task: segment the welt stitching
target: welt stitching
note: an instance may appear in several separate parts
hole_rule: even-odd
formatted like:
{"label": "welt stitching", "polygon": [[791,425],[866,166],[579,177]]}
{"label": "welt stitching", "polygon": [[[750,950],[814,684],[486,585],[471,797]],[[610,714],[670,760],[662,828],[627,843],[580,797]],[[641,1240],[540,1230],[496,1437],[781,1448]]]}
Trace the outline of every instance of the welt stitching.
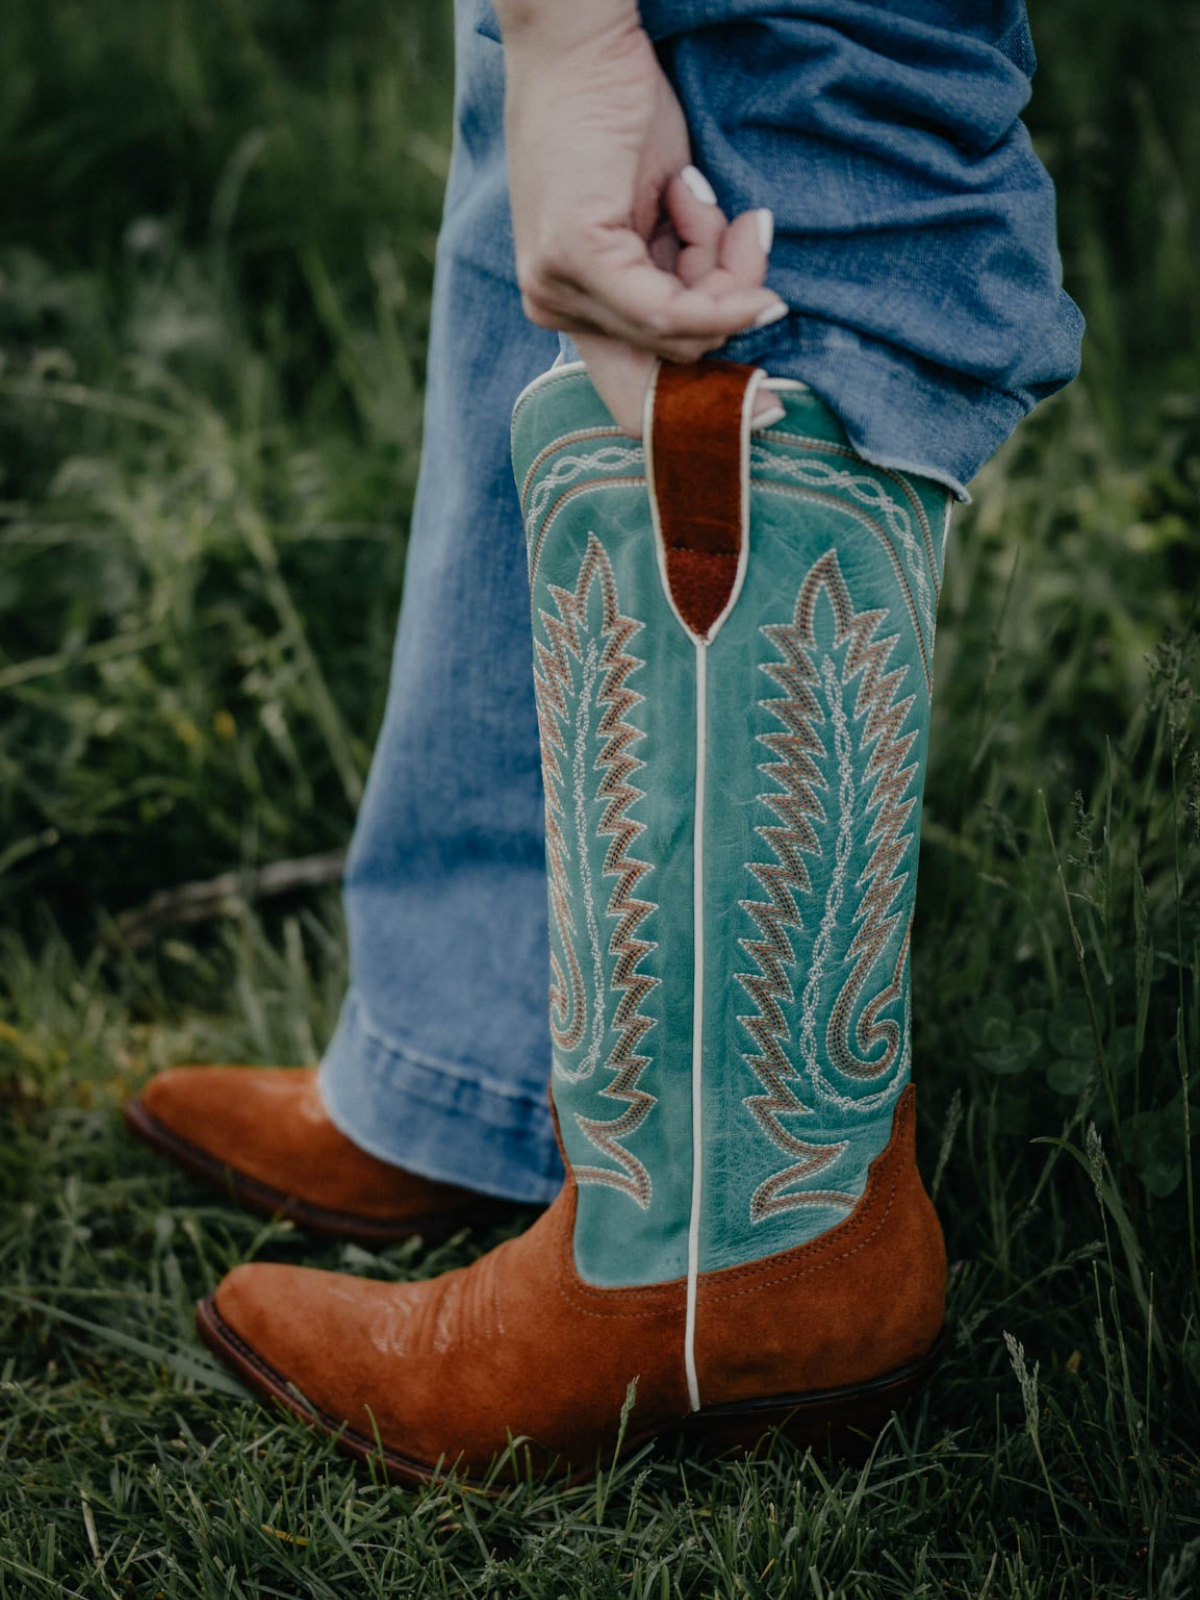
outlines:
{"label": "welt stitching", "polygon": [[871,1243],[883,1227],[894,1204],[898,1179],[894,1177],[886,1205],[871,1231],[854,1246],[817,1264],[799,1268],[772,1278],[765,1278],[742,1289],[705,1297],[705,1304],[713,1304],[758,1293],[783,1283],[820,1273],[848,1259]]}
{"label": "welt stitching", "polygon": [[[214,1307],[221,1326],[220,1330],[223,1340],[232,1345],[238,1354],[268,1385],[278,1398],[290,1400],[294,1404],[297,1397],[293,1390],[303,1395],[296,1384],[290,1384],[282,1371],[271,1364],[225,1320],[218,1309]],[[332,1421],[332,1413],[326,1412],[304,1395],[304,1400],[311,1413],[325,1421]]]}
{"label": "welt stitching", "polygon": [[[654,1315],[679,1315],[683,1309],[678,1284],[656,1285],[620,1289],[614,1292],[625,1294],[651,1291],[655,1303],[648,1308],[592,1308],[585,1302],[588,1297],[601,1298],[612,1291],[593,1288],[577,1280],[574,1287],[570,1287],[570,1279],[575,1278],[572,1243],[576,1206],[572,1203],[569,1213],[558,1226],[559,1238],[558,1251],[564,1274],[557,1284],[559,1294],[573,1309],[595,1319],[646,1319]],[[671,1300],[680,1301],[679,1305],[673,1305]]]}
{"label": "welt stitching", "polygon": [[275,1400],[297,1413],[315,1418],[326,1432],[334,1438],[349,1442],[372,1457],[382,1457],[402,1470],[414,1471],[428,1476],[431,1470],[428,1464],[406,1457],[387,1446],[380,1447],[377,1442],[349,1424],[344,1418],[340,1420],[304,1396],[304,1407],[299,1406],[294,1385],[289,1386],[282,1371],[272,1366],[238,1334],[214,1306],[215,1313],[221,1325],[221,1336],[262,1379]]}
{"label": "welt stitching", "polygon": [[146,1115],[153,1125],[153,1132],[160,1142],[159,1147],[183,1159],[191,1159],[198,1174],[202,1173],[211,1181],[224,1188],[226,1173],[232,1175],[234,1186],[254,1200],[296,1220],[323,1225],[349,1225],[369,1233],[372,1229],[411,1228],[415,1233],[422,1225],[439,1224],[443,1218],[452,1220],[461,1214],[469,1219],[474,1209],[472,1202],[438,1211],[425,1213],[388,1212],[377,1215],[349,1211],[308,1202],[217,1158],[200,1146],[176,1133],[147,1110]]}
{"label": "welt stitching", "polygon": [[[893,1173],[885,1206],[870,1231],[856,1243],[837,1254],[769,1278],[763,1278],[745,1288],[707,1296],[708,1303],[718,1303],[782,1283],[821,1272],[857,1253],[874,1239],[886,1221],[894,1204],[899,1181],[899,1173]],[[762,1269],[759,1263],[749,1263],[742,1267],[728,1270],[729,1278],[751,1278]],[[882,1201],[881,1195],[867,1200],[859,1214],[860,1222],[865,1224]],[[907,1129],[912,1119],[911,1100],[905,1102],[903,1119],[896,1128],[894,1137]],[[799,1248],[806,1251],[811,1247],[806,1245]],[[822,1243],[818,1238],[813,1244]]]}

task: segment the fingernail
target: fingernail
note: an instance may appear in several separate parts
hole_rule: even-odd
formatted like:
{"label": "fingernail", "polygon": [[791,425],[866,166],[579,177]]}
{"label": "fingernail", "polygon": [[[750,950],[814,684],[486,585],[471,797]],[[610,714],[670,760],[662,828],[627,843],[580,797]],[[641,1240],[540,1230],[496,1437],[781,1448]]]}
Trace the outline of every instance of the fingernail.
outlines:
{"label": "fingernail", "polygon": [[696,199],[702,203],[713,206],[717,205],[717,197],[710,183],[694,165],[687,165],[680,173],[681,180]]}
{"label": "fingernail", "polygon": [[789,308],[785,302],[779,301],[766,307],[755,317],[753,325],[756,328],[766,327],[780,320],[788,315]]}
{"label": "fingernail", "polygon": [[767,428],[784,419],[786,412],[785,408],[777,402],[773,402],[766,411],[754,415],[752,425],[755,429]]}
{"label": "fingernail", "polygon": [[772,246],[774,234],[774,219],[772,211],[768,208],[761,208],[756,213],[756,220],[760,247],[764,254],[769,254]]}

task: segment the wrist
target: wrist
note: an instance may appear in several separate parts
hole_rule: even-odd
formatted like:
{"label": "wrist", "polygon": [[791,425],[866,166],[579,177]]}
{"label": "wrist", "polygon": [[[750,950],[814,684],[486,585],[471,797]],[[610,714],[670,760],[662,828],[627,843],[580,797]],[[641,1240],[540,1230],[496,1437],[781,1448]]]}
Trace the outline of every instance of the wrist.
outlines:
{"label": "wrist", "polygon": [[541,52],[563,53],[599,40],[640,30],[639,0],[571,0],[493,0],[506,49],[530,46]]}

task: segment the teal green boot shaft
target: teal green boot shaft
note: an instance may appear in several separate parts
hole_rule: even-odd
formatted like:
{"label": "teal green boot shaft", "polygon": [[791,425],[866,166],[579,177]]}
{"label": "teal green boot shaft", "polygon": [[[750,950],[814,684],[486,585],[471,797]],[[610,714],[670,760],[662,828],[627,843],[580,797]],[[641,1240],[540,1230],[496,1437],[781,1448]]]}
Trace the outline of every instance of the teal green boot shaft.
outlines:
{"label": "teal green boot shaft", "polygon": [[[574,1249],[580,1274],[597,1285],[640,1285],[728,1267],[800,1244],[846,1219],[891,1134],[894,1103],[910,1077],[910,945],[932,680],[934,627],[950,502],[941,485],[861,461],[826,406],[798,385],[771,386],[785,414],[765,429],[715,440],[672,417],[669,463],[652,428],[652,451],[617,431],[581,366],[556,369],[524,392],[514,414],[513,453],[529,548],[537,700],[546,790],[554,1098],[566,1153],[580,1187]],[[742,470],[743,513],[738,557],[713,553],[704,500],[690,500],[686,477],[692,448],[698,478]],[[701,618],[692,599],[696,573],[728,573],[727,600]]]}

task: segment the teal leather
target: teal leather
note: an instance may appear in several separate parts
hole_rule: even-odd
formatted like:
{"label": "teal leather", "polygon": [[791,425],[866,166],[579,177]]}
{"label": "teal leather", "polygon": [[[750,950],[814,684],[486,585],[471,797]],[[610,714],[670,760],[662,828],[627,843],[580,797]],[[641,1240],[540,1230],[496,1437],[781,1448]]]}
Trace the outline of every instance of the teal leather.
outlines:
{"label": "teal leather", "polygon": [[[893,1104],[911,1075],[908,938],[915,893],[936,607],[950,497],[933,481],[870,466],[851,450],[833,414],[806,389],[782,392],[786,418],[752,437],[749,553],[741,595],[707,649],[702,1046],[698,1271],[734,1265],[805,1242],[846,1217],[891,1133]],[[567,1156],[580,1186],[574,1249],[580,1275],[597,1285],[645,1285],[686,1273],[693,1190],[694,809],[697,759],[697,647],[663,592],[641,445],[618,432],[581,367],[555,370],[526,390],[513,413],[513,457],[529,545],[536,684],[547,796],[554,1097]]]}

